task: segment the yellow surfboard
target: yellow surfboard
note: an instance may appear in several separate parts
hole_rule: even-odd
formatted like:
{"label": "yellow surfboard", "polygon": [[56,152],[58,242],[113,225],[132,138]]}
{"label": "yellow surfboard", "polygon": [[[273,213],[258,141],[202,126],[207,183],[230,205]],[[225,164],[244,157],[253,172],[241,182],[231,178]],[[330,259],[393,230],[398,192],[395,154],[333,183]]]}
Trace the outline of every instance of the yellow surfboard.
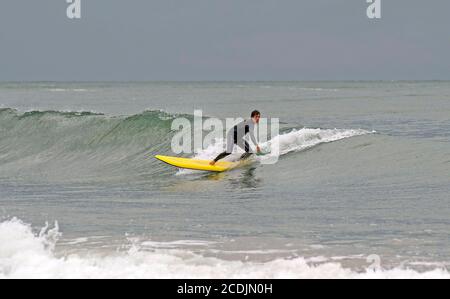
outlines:
{"label": "yellow surfboard", "polygon": [[222,172],[230,170],[234,168],[243,164],[242,162],[233,162],[219,161],[213,166],[210,165],[211,160],[198,160],[186,158],[182,158],[166,156],[157,155],[155,158],[170,165],[180,168],[196,170],[216,172]]}

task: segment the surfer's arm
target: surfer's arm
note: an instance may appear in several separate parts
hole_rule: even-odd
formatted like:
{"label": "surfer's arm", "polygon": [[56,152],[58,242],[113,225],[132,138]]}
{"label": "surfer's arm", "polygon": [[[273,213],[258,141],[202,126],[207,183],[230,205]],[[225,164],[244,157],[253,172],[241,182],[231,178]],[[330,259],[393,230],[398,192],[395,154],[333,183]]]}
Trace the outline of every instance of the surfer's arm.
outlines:
{"label": "surfer's arm", "polygon": [[249,132],[250,138],[253,143],[256,147],[258,153],[262,151],[261,150],[258,144],[258,142],[255,136],[255,128],[254,126],[250,128]]}

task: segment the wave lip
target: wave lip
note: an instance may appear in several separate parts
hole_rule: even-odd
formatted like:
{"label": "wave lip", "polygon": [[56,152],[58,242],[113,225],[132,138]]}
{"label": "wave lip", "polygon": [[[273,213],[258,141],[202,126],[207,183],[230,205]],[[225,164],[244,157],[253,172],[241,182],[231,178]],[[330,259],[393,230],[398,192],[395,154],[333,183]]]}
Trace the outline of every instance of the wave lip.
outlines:
{"label": "wave lip", "polygon": [[189,279],[225,278],[245,279],[243,278],[274,279],[285,278],[289,279],[306,278],[358,279],[373,278],[377,279],[430,278],[450,279],[450,272],[440,269],[422,273],[409,269],[398,268],[390,270],[382,270],[359,272],[344,268],[341,264],[334,262],[326,262],[315,265],[304,258],[300,257],[292,259],[277,259],[262,263],[247,262],[236,260],[222,260],[218,258],[205,257],[192,251],[181,249],[154,249],[147,251],[141,249],[135,245],[125,252],[119,252],[79,254],[75,253],[59,256],[55,251],[60,233],[57,224],[52,230],[47,226],[38,234],[33,233],[31,226],[17,219],[0,222],[0,279],[25,278],[39,279],[44,278],[167,278]]}
{"label": "wave lip", "polygon": [[304,128],[296,131],[295,129],[288,133],[277,136],[277,137],[262,146],[272,148],[278,145],[280,154],[284,155],[291,152],[300,151],[314,147],[321,144],[333,142],[349,138],[376,133],[373,131],[371,132],[366,130],[358,129],[357,130],[353,129],[314,129]]}

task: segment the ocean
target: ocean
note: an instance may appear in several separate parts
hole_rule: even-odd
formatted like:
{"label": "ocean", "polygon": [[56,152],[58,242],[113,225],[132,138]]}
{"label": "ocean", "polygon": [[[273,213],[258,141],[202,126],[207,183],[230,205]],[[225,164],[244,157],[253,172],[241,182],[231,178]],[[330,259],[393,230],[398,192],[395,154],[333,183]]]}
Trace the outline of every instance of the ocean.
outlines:
{"label": "ocean", "polygon": [[[65,83],[47,82],[25,83],[0,83],[0,278],[450,278],[450,82],[157,82]],[[155,154],[172,155],[171,141],[175,133],[171,126],[173,120],[182,116],[191,121],[199,108],[205,117],[248,117],[251,110],[260,109],[263,117],[280,118],[280,134],[272,138],[280,147],[281,155],[277,164],[265,165],[258,157],[252,164],[225,173],[215,174],[175,169],[155,159]],[[184,156],[211,159],[221,151],[221,142],[216,142],[198,153]]]}

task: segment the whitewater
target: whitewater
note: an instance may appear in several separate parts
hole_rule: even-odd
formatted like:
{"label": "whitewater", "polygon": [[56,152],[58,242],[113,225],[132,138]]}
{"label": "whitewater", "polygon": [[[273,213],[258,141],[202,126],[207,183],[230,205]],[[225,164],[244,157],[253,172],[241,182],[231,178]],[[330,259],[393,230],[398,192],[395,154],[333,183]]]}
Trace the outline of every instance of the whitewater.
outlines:
{"label": "whitewater", "polygon": [[94,278],[113,279],[122,278],[145,279],[206,279],[210,278],[225,279],[311,279],[315,278],[328,279],[398,279],[402,278],[417,279],[450,279],[450,273],[444,270],[435,270],[423,273],[419,273],[408,269],[393,269],[389,270],[375,269],[368,269],[364,272],[359,273],[343,268],[338,262],[327,262],[322,259],[322,263],[316,263],[300,257],[292,259],[278,259],[263,263],[257,263],[238,261],[221,260],[217,258],[205,257],[191,251],[180,249],[163,249],[145,250],[140,244],[135,242],[130,244],[130,248],[121,252],[70,254],[65,255],[55,254],[55,248],[60,234],[57,222],[53,228],[43,227],[39,234],[34,234],[30,226],[16,219],[0,223],[0,279],[6,279],[22,278],[29,279],[79,279]]}

